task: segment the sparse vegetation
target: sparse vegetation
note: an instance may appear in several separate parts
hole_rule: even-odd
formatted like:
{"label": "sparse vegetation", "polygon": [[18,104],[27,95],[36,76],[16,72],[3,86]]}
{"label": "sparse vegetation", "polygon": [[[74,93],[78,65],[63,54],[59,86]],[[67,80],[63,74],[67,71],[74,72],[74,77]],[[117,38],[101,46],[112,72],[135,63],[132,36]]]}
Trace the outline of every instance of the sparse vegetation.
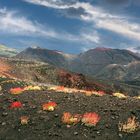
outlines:
{"label": "sparse vegetation", "polygon": [[113,93],[113,96],[117,97],[121,99],[124,99],[128,97],[126,96],[122,93]]}
{"label": "sparse vegetation", "polygon": [[[6,126],[6,130],[0,122],[1,131],[15,131],[20,129],[20,133],[25,134],[29,129],[33,136],[35,140],[37,136],[36,134],[40,134],[40,136],[47,138],[55,139],[54,137],[59,138],[56,136],[48,134],[50,131],[57,132],[61,132],[56,135],[61,135],[61,139],[66,138],[64,134],[68,132],[68,136],[73,136],[77,138],[80,137],[93,139],[93,135],[100,138],[104,139],[114,137],[119,139],[115,125],[119,123],[118,127],[120,132],[122,132],[122,138],[124,133],[129,134],[129,133],[133,134],[134,132],[139,131],[139,124],[138,120],[134,117],[129,118],[126,122],[119,122],[120,118],[124,118],[124,114],[130,114],[129,109],[134,110],[139,113],[135,108],[139,108],[139,95],[134,98],[128,96],[126,92],[121,91],[116,94],[115,89],[108,87],[104,84],[101,84],[96,81],[89,80],[86,76],[73,73],[65,71],[61,71],[52,66],[43,64],[36,62],[33,63],[24,61],[21,62],[17,60],[11,60],[12,67],[8,73],[4,71],[5,76],[1,75],[0,80],[0,84],[1,88],[0,93],[1,98],[0,107],[3,115],[0,115],[0,119],[8,124],[2,123]],[[1,138],[9,137],[4,134]],[[9,135],[15,136],[15,132]],[[107,136],[108,132],[110,133],[110,136]],[[129,102],[131,99],[132,103]],[[42,135],[44,132],[45,136]],[[43,81],[44,85],[41,83]],[[93,85],[93,89],[91,88]],[[122,94],[126,93],[126,95]],[[139,136],[139,132],[137,135]],[[36,81],[33,83],[31,82]],[[54,84],[47,84],[52,83]],[[119,100],[124,99],[126,100]]]}
{"label": "sparse vegetation", "polygon": [[126,122],[123,122],[125,123],[119,122],[118,129],[119,127],[119,131],[127,133],[133,133],[137,131],[137,129],[138,131],[140,127],[140,123],[137,121],[135,116],[133,116],[129,118],[128,119]]}

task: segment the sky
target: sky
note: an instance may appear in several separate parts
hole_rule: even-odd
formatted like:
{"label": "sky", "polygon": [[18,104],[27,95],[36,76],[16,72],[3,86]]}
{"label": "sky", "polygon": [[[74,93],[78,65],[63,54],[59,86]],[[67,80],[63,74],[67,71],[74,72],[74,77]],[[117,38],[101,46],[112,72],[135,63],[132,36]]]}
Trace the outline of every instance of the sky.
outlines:
{"label": "sky", "polygon": [[33,46],[39,46],[45,48],[55,50],[59,50],[68,53],[77,54],[90,49],[98,47],[104,47],[124,49],[128,49],[136,52],[140,52],[140,0],[0,0],[0,44],[4,44],[7,46],[21,50]]}

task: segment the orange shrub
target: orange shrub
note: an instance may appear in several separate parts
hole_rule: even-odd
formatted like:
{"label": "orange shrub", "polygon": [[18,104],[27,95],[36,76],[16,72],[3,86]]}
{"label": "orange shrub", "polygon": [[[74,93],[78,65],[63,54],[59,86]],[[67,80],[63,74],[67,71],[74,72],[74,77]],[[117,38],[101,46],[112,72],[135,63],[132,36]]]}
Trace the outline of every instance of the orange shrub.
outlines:
{"label": "orange shrub", "polygon": [[81,121],[81,117],[83,117],[79,114],[74,114],[71,119],[71,121],[75,124],[76,124]]}
{"label": "orange shrub", "polygon": [[70,120],[72,116],[71,113],[67,112],[64,112],[62,118],[62,122],[66,124],[71,124]]}
{"label": "orange shrub", "polygon": [[55,107],[56,109],[57,104],[54,102],[47,102],[49,103],[44,103],[42,106],[43,110],[50,111],[54,111]]}
{"label": "orange shrub", "polygon": [[60,91],[64,91],[65,87],[63,86],[58,86],[56,90]]}
{"label": "orange shrub", "polygon": [[24,89],[19,87],[17,88],[11,88],[10,91],[11,94],[21,94],[24,90]]}
{"label": "orange shrub", "polygon": [[96,126],[96,124],[100,121],[100,117],[97,113],[93,112],[94,113],[85,113],[82,118],[82,122],[87,126]]}
{"label": "orange shrub", "polygon": [[78,124],[76,123],[80,122],[81,118],[81,115],[80,114],[76,114],[72,115],[72,114],[68,112],[64,112],[62,117],[62,121],[63,123],[71,125],[72,124]]}

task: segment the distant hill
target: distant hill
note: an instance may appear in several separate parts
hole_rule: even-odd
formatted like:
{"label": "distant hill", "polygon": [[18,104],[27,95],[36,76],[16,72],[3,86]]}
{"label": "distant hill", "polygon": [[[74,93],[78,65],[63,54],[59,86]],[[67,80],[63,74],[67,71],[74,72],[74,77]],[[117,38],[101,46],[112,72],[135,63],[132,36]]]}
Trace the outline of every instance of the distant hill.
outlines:
{"label": "distant hill", "polygon": [[101,70],[96,76],[97,77],[101,79],[110,79],[122,81],[140,81],[140,61],[135,61],[131,62],[126,65],[116,64],[112,64],[108,65]]}
{"label": "distant hill", "polygon": [[140,58],[133,53],[127,50],[112,49],[108,48],[97,48],[89,50],[86,52],[82,53],[78,55],[77,59],[73,60],[71,65],[73,66],[72,69],[72,70],[84,73],[90,75],[95,75],[101,71],[102,69],[111,64],[114,65],[126,65],[131,62],[135,61],[139,61],[140,59]]}
{"label": "distant hill", "polygon": [[7,57],[12,57],[16,55],[17,55],[18,52],[14,49],[8,47],[2,44],[0,44],[0,56]]}
{"label": "distant hill", "polygon": [[16,58],[23,59],[31,60],[35,60],[48,63],[52,64],[56,66],[65,67],[63,66],[67,65],[68,62],[75,58],[75,56],[74,55],[66,54],[62,52],[55,50],[50,50],[38,47],[30,48],[32,47],[28,48],[23,51],[17,55],[16,54]]}
{"label": "distant hill", "polygon": [[72,88],[85,89],[89,90],[93,89],[98,90],[104,90],[109,92],[110,94],[111,88],[113,91],[113,88],[109,87],[109,85],[105,84],[101,82],[101,83],[96,80],[90,78],[85,76],[82,74],[80,74],[68,71],[65,70],[54,66],[47,63],[38,62],[26,60],[22,60],[10,58],[0,58],[0,75],[4,75],[9,77],[10,78],[14,78],[29,82],[34,83],[34,82],[40,84],[46,85],[50,84],[54,85],[58,85]]}

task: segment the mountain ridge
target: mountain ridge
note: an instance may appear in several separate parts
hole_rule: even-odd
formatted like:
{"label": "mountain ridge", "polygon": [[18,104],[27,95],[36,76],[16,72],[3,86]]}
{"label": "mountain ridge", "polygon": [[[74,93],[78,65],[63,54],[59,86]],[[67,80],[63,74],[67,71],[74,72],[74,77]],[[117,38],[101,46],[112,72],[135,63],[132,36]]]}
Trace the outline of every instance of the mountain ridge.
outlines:
{"label": "mountain ridge", "polygon": [[[79,73],[80,73],[91,76],[101,79],[106,79],[111,78],[114,80],[122,80],[129,79],[131,73],[137,71],[136,75],[133,79],[132,75],[131,77],[132,80],[136,79],[137,76],[140,80],[139,76],[138,72],[140,69],[140,62],[140,57],[138,56],[134,53],[128,50],[115,49],[109,48],[100,47],[93,49],[91,49],[85,52],[75,55],[66,54],[62,52],[54,50],[50,50],[43,48],[37,47],[35,48],[28,48],[21,52],[22,53],[17,54],[15,58],[24,59],[30,59],[44,62],[49,63],[58,67],[64,68],[64,69]],[[131,63],[131,66],[134,62],[135,66],[136,67],[129,66]],[[111,76],[114,75],[118,75],[118,77],[116,76]],[[121,70],[125,70],[124,72]],[[120,77],[122,78],[117,78]]]}

